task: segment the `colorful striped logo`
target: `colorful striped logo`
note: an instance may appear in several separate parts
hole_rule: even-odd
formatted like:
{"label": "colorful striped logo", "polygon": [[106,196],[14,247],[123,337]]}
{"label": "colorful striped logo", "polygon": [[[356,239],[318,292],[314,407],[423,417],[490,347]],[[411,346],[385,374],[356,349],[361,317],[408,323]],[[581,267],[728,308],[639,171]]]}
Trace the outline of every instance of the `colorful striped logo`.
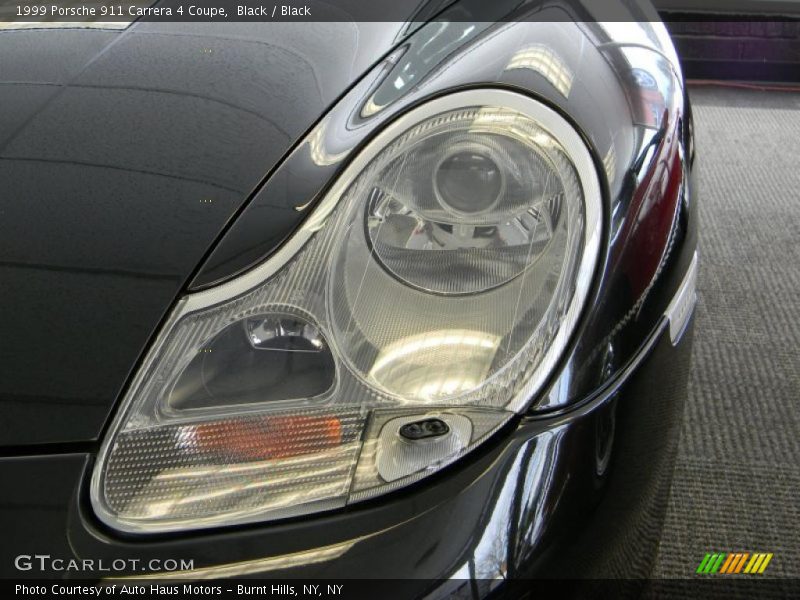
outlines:
{"label": "colorful striped logo", "polygon": [[697,568],[696,573],[701,574],[762,574],[773,557],[773,553],[744,553],[707,553]]}

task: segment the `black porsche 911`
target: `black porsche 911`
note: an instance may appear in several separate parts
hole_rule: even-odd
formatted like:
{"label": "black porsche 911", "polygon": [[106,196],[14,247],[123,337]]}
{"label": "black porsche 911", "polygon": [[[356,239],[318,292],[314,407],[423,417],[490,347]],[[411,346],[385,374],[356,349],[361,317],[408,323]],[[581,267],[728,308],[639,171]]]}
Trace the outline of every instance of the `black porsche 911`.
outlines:
{"label": "black porsche 911", "polygon": [[0,27],[0,462],[3,575],[19,579],[204,578],[402,579],[403,595],[489,595],[510,579],[646,577],[652,565],[666,505],[688,372],[697,267],[692,118],[676,53],[655,12],[620,3],[625,19],[600,23],[581,2],[480,2],[460,0],[420,16],[418,3],[408,1],[406,22],[198,23],[142,21],[74,26]]}

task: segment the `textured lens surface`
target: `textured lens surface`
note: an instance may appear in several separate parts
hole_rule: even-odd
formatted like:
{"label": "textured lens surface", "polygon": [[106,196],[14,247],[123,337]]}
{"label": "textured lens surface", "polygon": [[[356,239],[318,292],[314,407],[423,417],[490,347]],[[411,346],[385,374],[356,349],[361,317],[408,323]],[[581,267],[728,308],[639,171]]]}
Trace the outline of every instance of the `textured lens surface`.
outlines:
{"label": "textured lens surface", "polygon": [[577,177],[556,141],[533,122],[510,112],[477,109],[443,115],[408,132],[400,144],[402,152],[388,154],[363,183],[362,192],[367,200],[367,238],[378,260],[388,272],[407,284],[435,294],[476,294],[506,284],[546,255],[552,257],[571,249],[563,245],[579,215],[568,213],[581,208],[564,197],[579,195]]}
{"label": "textured lens surface", "polygon": [[350,472],[360,446],[359,442],[364,420],[356,413],[316,411],[296,411],[191,424],[175,425],[125,432],[120,435],[110,459],[105,484],[105,494],[110,509],[133,520],[188,519],[199,517],[212,519],[218,515],[236,517],[296,508],[298,504],[312,504],[321,500],[343,506],[350,483]]}
{"label": "textured lens surface", "polygon": [[[333,334],[351,368],[365,380],[405,401],[483,403],[487,393],[495,393],[492,380],[512,395],[517,377],[540,359],[558,329],[562,315],[572,296],[570,281],[574,278],[582,246],[584,218],[581,188],[573,166],[556,140],[530,119],[510,110],[479,108],[443,114],[410,130],[378,157],[348,193],[352,208],[335,261],[330,287]],[[434,183],[441,167],[434,156],[463,158],[465,144],[476,154],[484,147],[497,161],[469,160],[478,171],[500,170],[504,183],[502,197],[462,216],[438,199]],[[475,187],[478,194],[494,194],[492,185]],[[362,205],[367,205],[366,227],[359,226]],[[484,176],[490,184],[496,181],[493,175]]]}
{"label": "textured lens surface", "polygon": [[[389,137],[375,140],[343,175],[346,183],[323,218],[309,220],[306,237],[278,269],[248,288],[196,305],[182,301],[132,384],[123,411],[101,453],[92,483],[92,499],[99,516],[113,526],[130,531],[162,531],[292,516],[338,506],[380,494],[430,474],[473,449],[520,409],[566,342],[565,318],[574,326],[576,288],[584,251],[585,198],[571,154],[532,117],[508,107],[468,107],[428,112]],[[402,425],[428,419],[443,423],[444,434],[414,441],[400,435]],[[581,139],[569,128],[573,149]]]}

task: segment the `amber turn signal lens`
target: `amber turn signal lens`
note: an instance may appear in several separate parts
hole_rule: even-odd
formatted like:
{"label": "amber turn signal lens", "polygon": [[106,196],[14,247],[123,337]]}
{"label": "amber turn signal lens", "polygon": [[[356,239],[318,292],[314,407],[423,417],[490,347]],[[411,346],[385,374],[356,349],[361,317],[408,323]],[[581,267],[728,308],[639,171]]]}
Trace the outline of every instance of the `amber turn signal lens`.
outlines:
{"label": "amber turn signal lens", "polygon": [[255,420],[238,422],[234,429],[229,423],[205,423],[195,426],[196,443],[206,451],[210,450],[235,461],[257,461],[275,459],[282,459],[317,453],[337,446],[342,443],[341,421],[336,417],[305,416],[265,416]]}

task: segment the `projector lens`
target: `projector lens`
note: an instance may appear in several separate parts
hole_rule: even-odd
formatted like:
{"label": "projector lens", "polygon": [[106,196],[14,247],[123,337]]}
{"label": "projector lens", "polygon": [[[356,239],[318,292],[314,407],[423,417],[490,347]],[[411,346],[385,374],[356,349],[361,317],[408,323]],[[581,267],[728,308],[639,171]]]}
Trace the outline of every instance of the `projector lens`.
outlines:
{"label": "projector lens", "polygon": [[437,168],[435,175],[435,191],[438,199],[445,209],[450,209],[457,213],[470,214],[483,213],[495,206],[499,199],[503,189],[504,181],[500,168],[494,160],[477,145],[458,149],[444,158]]}

